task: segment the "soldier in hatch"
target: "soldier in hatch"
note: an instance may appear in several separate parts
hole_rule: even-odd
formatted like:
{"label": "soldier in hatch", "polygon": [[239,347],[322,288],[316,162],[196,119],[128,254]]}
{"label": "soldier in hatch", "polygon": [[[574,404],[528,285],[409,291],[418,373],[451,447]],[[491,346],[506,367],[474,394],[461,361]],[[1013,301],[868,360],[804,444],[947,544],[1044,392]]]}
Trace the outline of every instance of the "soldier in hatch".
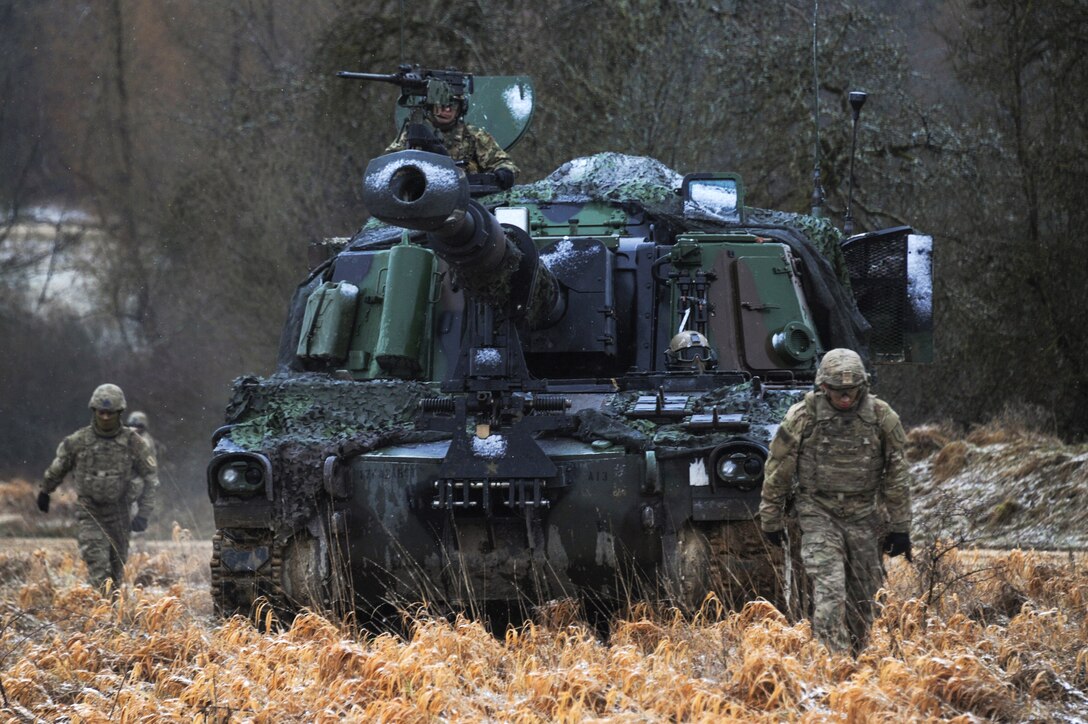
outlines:
{"label": "soldier in hatch", "polygon": [[[89,405],[92,411],[91,424],[66,437],[58,447],[55,459],[46,471],[37,505],[43,513],[48,513],[51,494],[71,471],[77,494],[78,545],[92,583],[100,587],[110,578],[116,586],[122,582],[130,532],[145,530],[154,507],[158,484],[156,460],[152,449],[136,431],[122,425],[121,417],[126,405],[123,391],[114,384],[102,384],[93,392]],[[130,505],[134,501],[137,505],[136,517],[130,517]],[[138,492],[131,481],[138,478],[144,483]]]}
{"label": "soldier in hatch", "polygon": [[690,370],[702,373],[717,366],[717,356],[715,351],[709,344],[705,335],[695,331],[688,330],[680,332],[673,337],[666,353],[666,362],[668,370]]}
{"label": "soldier in hatch", "polygon": [[[520,172],[510,157],[487,131],[465,123],[463,118],[468,109],[466,97],[459,95],[449,95],[449,103],[431,105],[426,115],[427,119],[436,129],[445,151],[454,161],[463,162],[465,173],[493,173],[498,186],[503,189],[509,189]],[[386,148],[385,153],[391,153],[409,148],[409,129],[407,124],[395,140]]]}
{"label": "soldier in hatch", "polygon": [[813,584],[813,628],[818,637],[832,650],[860,652],[865,646],[874,615],[874,597],[885,579],[881,552],[911,560],[910,524],[911,514],[909,475],[904,452],[906,437],[898,416],[887,403],[870,394],[868,376],[859,355],[849,349],[833,349],[824,356],[816,376],[817,389],[789,409],[772,442],[765,472],[760,511],[761,527],[769,542],[781,546],[784,540],[784,510],[789,496],[793,494],[801,531],[801,557]]}

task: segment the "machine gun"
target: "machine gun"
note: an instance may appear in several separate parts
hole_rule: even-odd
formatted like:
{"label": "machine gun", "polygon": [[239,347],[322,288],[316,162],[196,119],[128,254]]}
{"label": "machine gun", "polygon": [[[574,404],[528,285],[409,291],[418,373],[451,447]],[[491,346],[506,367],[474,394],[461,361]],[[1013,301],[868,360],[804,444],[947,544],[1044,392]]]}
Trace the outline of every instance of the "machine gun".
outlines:
{"label": "machine gun", "polygon": [[441,70],[425,69],[418,65],[401,64],[398,68],[398,72],[391,74],[381,74],[347,71],[336,72],[338,77],[349,79],[391,83],[401,88],[401,94],[398,105],[410,108],[418,107],[422,109],[434,104],[449,104],[452,98],[471,95],[473,91],[473,75],[452,69]]}

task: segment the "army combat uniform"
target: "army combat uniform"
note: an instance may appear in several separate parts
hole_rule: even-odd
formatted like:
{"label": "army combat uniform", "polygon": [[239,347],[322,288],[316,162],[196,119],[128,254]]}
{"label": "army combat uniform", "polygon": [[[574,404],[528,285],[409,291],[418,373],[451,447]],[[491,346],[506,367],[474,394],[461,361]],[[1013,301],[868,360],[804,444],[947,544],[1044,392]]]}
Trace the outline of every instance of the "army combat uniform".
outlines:
{"label": "army combat uniform", "polygon": [[[874,597],[885,580],[881,549],[893,555],[908,553],[911,515],[909,472],[905,459],[906,436],[897,415],[887,403],[869,394],[865,383],[856,404],[849,411],[833,407],[827,390],[812,391],[789,409],[772,442],[766,467],[760,511],[761,525],[768,537],[782,533],[787,500],[792,494],[802,534],[801,557],[813,584],[813,628],[818,637],[833,650],[858,652],[865,646],[874,616]],[[889,545],[889,540],[906,541],[898,545]],[[889,533],[882,543],[881,532]]]}
{"label": "army combat uniform", "polygon": [[[158,482],[155,456],[148,445],[135,430],[122,426],[109,435],[96,431],[93,424],[78,430],[64,439],[58,447],[55,458],[45,473],[42,490],[47,495],[55,491],[70,472],[78,495],[76,514],[78,525],[77,537],[80,553],[87,566],[91,583],[101,586],[109,577],[116,583],[122,582],[132,523],[129,506],[134,500],[138,506],[137,518],[148,520],[155,506]],[[142,485],[133,485],[134,479],[139,479]]]}
{"label": "army combat uniform", "polygon": [[[148,427],[148,418],[146,414],[135,410],[126,421],[126,426],[133,429],[148,445],[151,455],[155,458],[157,470],[161,464],[161,447],[151,434]],[[137,474],[132,480],[131,496],[134,501],[140,499],[146,481]]]}
{"label": "army combat uniform", "polygon": [[[519,170],[510,157],[487,131],[459,121],[446,130],[439,129],[438,132],[448,153],[453,160],[465,162],[464,171],[469,174],[493,172],[501,168],[509,170],[516,179]],[[385,154],[407,149],[407,128],[404,128],[395,140],[386,148]]]}

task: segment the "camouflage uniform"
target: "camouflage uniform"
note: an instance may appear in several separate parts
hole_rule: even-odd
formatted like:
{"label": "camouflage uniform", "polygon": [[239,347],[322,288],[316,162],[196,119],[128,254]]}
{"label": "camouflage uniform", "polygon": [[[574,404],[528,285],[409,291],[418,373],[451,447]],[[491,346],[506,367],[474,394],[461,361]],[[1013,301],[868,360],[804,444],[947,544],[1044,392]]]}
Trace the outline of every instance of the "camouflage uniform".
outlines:
{"label": "camouflage uniform", "polygon": [[[161,447],[154,438],[149,431],[147,414],[135,410],[129,416],[125,424],[138,434],[148,445],[151,455],[155,458],[157,470],[162,470]],[[142,476],[137,475],[132,478],[130,496],[133,501],[140,499],[146,482]]]}
{"label": "camouflage uniform", "polygon": [[[447,151],[452,159],[465,162],[465,173],[489,173],[501,168],[509,169],[516,179],[519,170],[510,157],[487,131],[458,120],[447,130],[437,129]],[[407,149],[407,128],[404,128],[395,140],[386,148],[385,153],[391,153]]]}
{"label": "camouflage uniform", "polygon": [[[87,566],[91,583],[101,586],[110,577],[116,583],[122,582],[131,529],[130,506],[133,501],[138,505],[137,517],[146,521],[154,510],[158,485],[156,461],[153,451],[135,430],[122,426],[112,433],[101,432],[93,421],[91,425],[82,428],[65,438],[57,448],[56,457],[43,475],[42,493],[47,496],[59,487],[67,474],[71,472],[78,495],[76,513],[78,528],[77,537],[80,553]],[[131,481],[137,478],[143,483],[138,491]]]}
{"label": "camouflage uniform", "polygon": [[789,409],[772,442],[766,467],[760,512],[762,530],[771,535],[783,529],[786,501],[792,494],[802,534],[801,557],[813,584],[813,628],[818,637],[833,650],[858,652],[865,646],[874,615],[874,597],[884,581],[881,533],[885,530],[905,536],[908,556],[911,513],[909,473],[904,454],[906,437],[898,417],[889,405],[868,392],[866,383],[855,406],[846,411],[833,407],[825,390],[811,392]]}

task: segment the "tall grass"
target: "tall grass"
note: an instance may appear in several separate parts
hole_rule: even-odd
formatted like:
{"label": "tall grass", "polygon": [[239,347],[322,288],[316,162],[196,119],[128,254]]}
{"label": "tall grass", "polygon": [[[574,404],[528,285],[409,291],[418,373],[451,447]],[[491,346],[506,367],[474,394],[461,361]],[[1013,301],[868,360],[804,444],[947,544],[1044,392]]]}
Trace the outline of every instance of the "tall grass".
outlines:
{"label": "tall grass", "polygon": [[[574,601],[554,601],[538,609],[538,618],[497,638],[470,618],[429,616],[424,607],[413,608],[405,636],[369,633],[306,611],[287,629],[276,628],[269,609],[258,610],[258,621],[214,619],[208,588],[208,549],[175,525],[172,544],[136,544],[121,589],[102,593],[83,583],[86,572],[71,541],[37,541],[34,551],[0,547],[0,720],[105,722],[462,721],[876,721],[1085,720],[1088,712],[1088,554],[963,551],[956,540],[935,540],[916,547],[915,565],[893,558],[869,645],[857,658],[831,653],[815,639],[807,621],[792,623],[770,604],[757,600],[734,612],[713,595],[692,616],[636,602],[610,625],[607,637],[583,620]],[[937,480],[972,464],[971,451],[996,442],[1039,446],[1047,441],[1032,430],[994,424],[972,430],[966,444],[948,424],[911,430],[911,456]],[[4,504],[8,516],[33,517],[33,486],[14,482]],[[1056,454],[1039,463],[1059,473],[1080,457]]]}
{"label": "tall grass", "polygon": [[265,635],[243,617],[221,622],[211,617],[206,582],[193,580],[192,561],[182,554],[137,555],[121,590],[102,595],[81,582],[82,566],[68,550],[0,553],[0,570],[13,574],[1,584],[0,675],[3,713],[8,721],[403,721],[721,721],[907,720],[928,718],[948,720],[1049,718],[1088,710],[1088,581],[1083,560],[1018,552],[982,557],[953,552],[950,562],[967,574],[962,585],[929,607],[920,602],[918,574],[901,559],[894,559],[870,646],[857,658],[831,654],[814,639],[807,622],[791,625],[771,604],[756,601],[733,613],[712,597],[694,617],[641,605],[614,623],[605,642],[588,626],[561,615],[510,630],[499,640],[471,619],[416,618],[407,637],[357,633],[306,612],[286,630]]}

